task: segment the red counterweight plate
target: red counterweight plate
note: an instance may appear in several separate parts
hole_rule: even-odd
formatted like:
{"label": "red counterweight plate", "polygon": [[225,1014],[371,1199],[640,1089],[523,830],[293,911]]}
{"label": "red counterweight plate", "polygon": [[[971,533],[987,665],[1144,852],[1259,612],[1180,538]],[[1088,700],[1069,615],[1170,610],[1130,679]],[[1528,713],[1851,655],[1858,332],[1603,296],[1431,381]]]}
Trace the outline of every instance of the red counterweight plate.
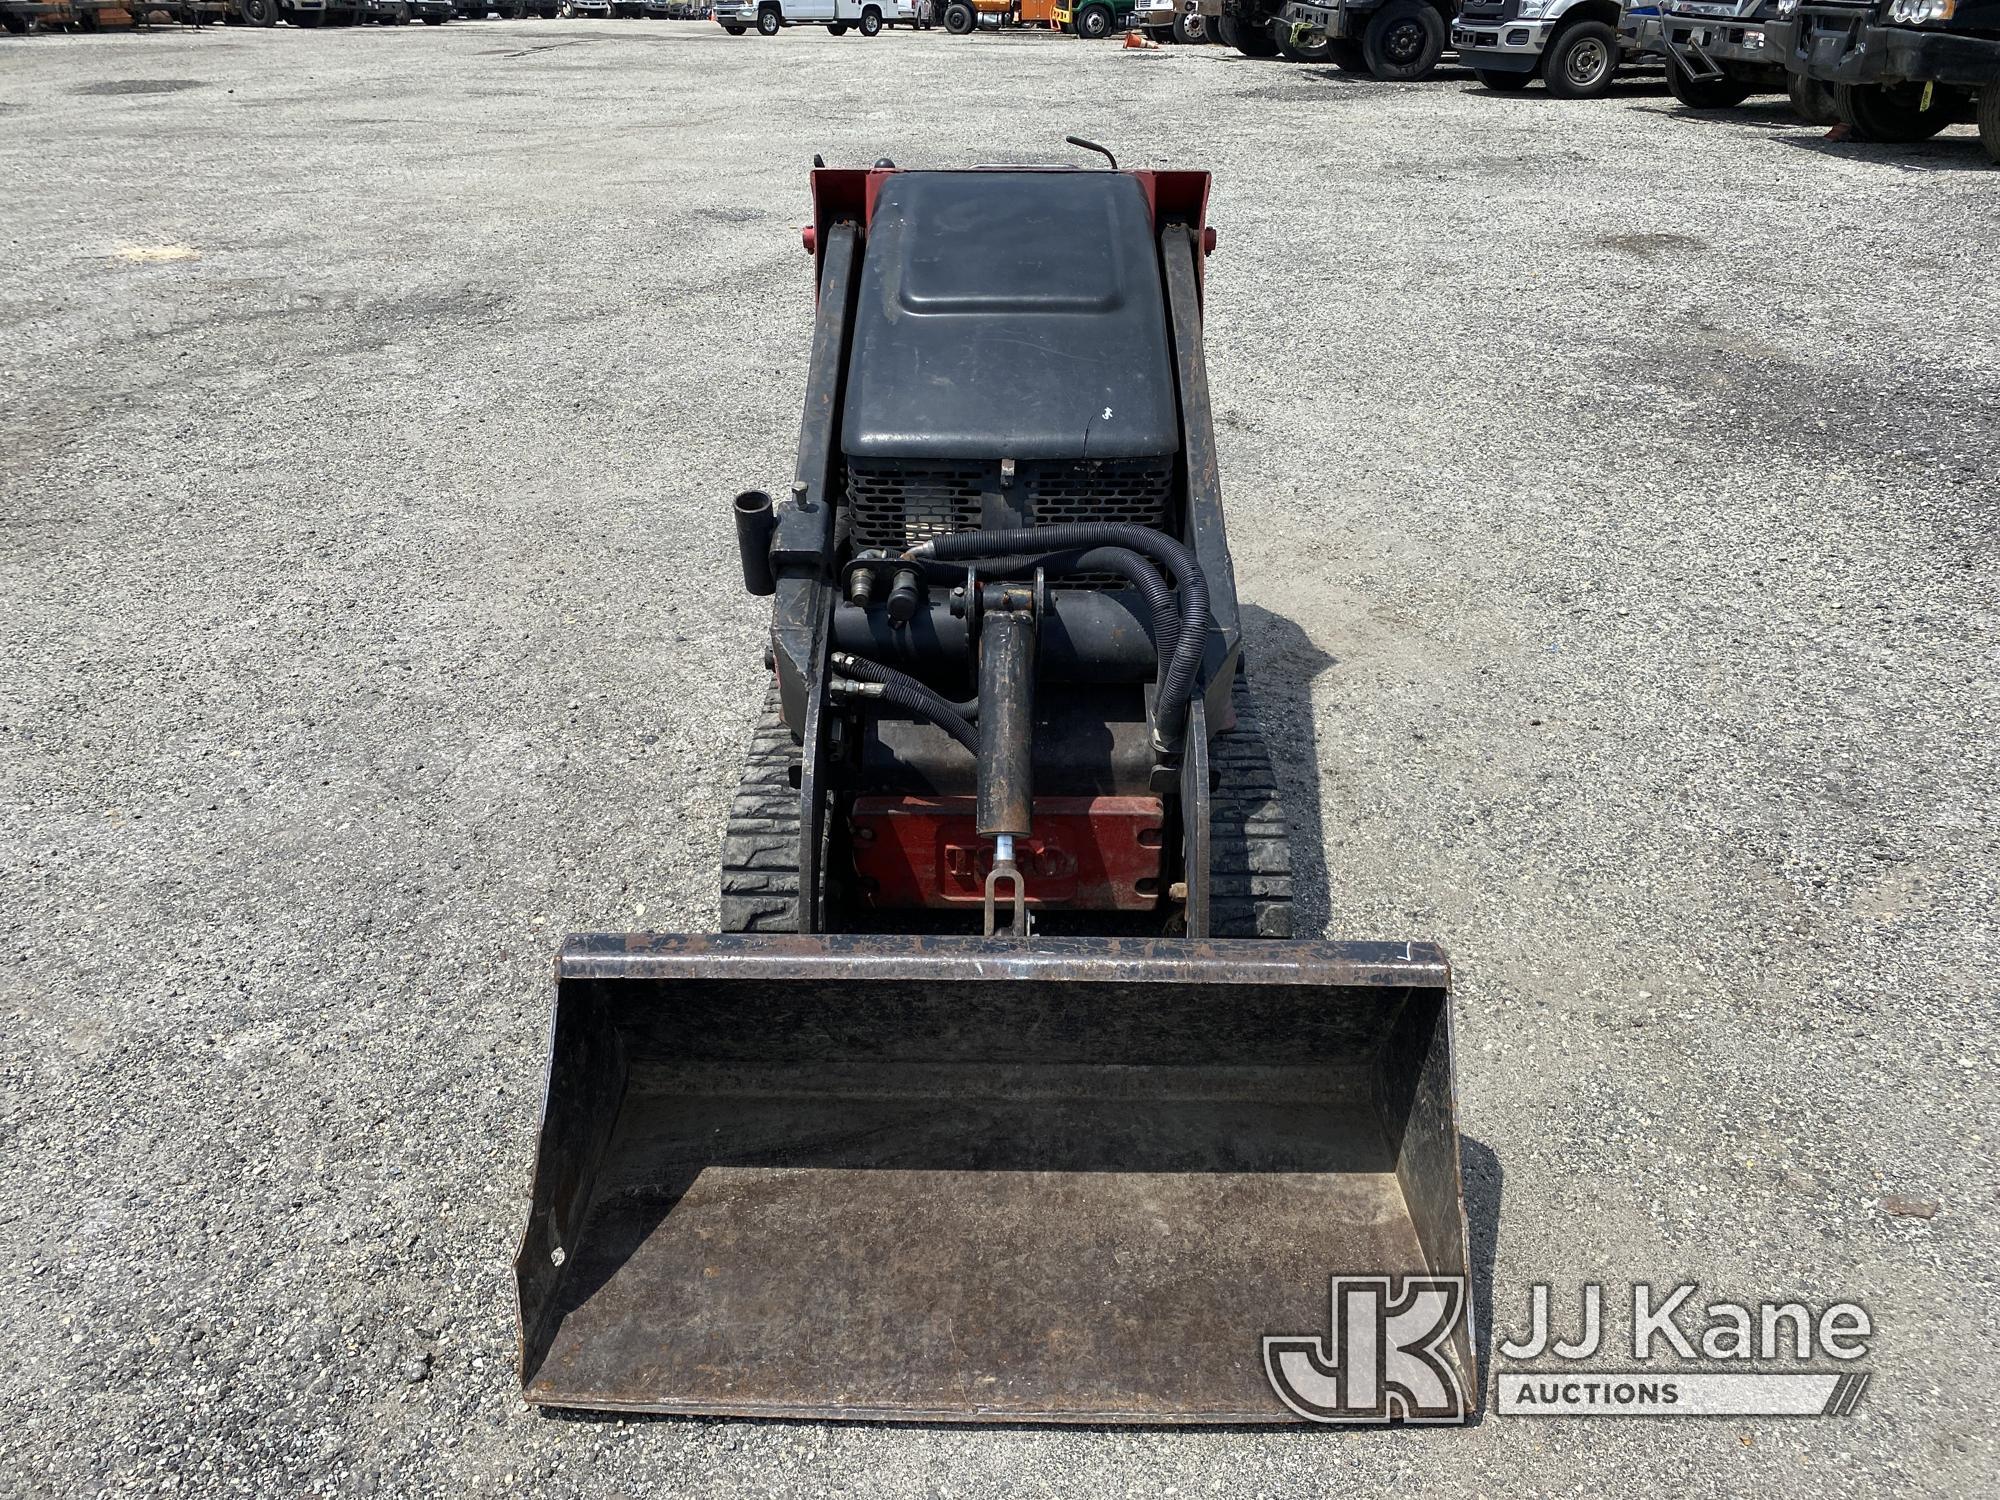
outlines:
{"label": "red counterweight plate", "polygon": [[[1033,803],[1033,834],[1015,841],[1030,907],[1104,911],[1144,911],[1156,908],[1160,895],[1166,812],[1158,797],[1041,797]],[[854,799],[849,819],[853,860],[863,903],[878,910],[980,905],[994,842],[977,834],[974,798],[874,796]]]}

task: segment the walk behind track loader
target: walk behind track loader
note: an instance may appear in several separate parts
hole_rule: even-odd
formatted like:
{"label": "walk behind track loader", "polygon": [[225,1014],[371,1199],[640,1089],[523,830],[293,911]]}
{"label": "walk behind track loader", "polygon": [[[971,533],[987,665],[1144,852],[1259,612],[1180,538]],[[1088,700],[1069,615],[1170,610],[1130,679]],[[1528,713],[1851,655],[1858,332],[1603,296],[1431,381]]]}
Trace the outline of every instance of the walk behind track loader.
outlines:
{"label": "walk behind track loader", "polygon": [[[1444,954],[1427,944],[1293,941],[1287,836],[1243,665],[1202,349],[1206,173],[1060,169],[904,170],[813,173],[817,308],[796,477],[781,505],[753,491],[734,502],[746,585],[774,599],[771,690],[726,837],[720,936],[573,936],[560,955],[550,1071],[518,1276],[524,1393],[541,1405],[674,1413],[1089,1422],[1289,1422],[1298,1411],[1432,1415],[1444,1387],[1476,1393]],[[1435,1277],[1427,1294],[1458,1310],[1414,1386],[1363,1368],[1355,1334],[1328,1342],[1331,1276]]]}

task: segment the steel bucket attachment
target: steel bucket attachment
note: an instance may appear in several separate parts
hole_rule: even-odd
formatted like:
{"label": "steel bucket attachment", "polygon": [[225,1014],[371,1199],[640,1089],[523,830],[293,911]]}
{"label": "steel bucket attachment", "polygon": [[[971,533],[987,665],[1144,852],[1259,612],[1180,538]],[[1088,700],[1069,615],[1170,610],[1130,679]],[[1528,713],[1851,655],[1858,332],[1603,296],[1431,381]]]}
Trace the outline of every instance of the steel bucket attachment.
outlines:
{"label": "steel bucket attachment", "polygon": [[[560,958],[550,1071],[527,1224],[517,1261],[524,1394],[539,1405],[694,1414],[1019,1421],[1254,1422],[1295,1420],[1264,1372],[1264,1335],[1328,1335],[1330,1275],[1467,1275],[1453,1090],[1447,964],[1428,945],[1081,939],[1016,943],[963,938],[590,936],[571,939]],[[1477,1390],[1468,1317],[1439,1349],[1467,1391]]]}

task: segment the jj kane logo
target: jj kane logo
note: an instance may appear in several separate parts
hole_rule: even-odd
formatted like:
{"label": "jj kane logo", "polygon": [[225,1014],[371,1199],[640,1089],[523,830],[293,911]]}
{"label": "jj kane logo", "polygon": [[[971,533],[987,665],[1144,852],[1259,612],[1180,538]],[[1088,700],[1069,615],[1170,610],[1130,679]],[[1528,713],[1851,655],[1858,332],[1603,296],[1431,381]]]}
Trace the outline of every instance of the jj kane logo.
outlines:
{"label": "jj kane logo", "polygon": [[1272,1335],[1262,1339],[1263,1363],[1272,1388],[1288,1408],[1309,1421],[1324,1423],[1381,1422],[1462,1423],[1470,1410],[1460,1370],[1448,1341],[1467,1316],[1466,1280],[1452,1277],[1333,1276],[1330,1280],[1330,1317],[1327,1335]]}
{"label": "jj kane logo", "polygon": [[[1497,1343],[1496,1411],[1503,1415],[1668,1416],[1845,1416],[1856,1410],[1870,1377],[1852,1365],[1869,1354],[1874,1322],[1865,1307],[1847,1300],[1815,1308],[1798,1301],[1697,1303],[1695,1284],[1630,1286],[1626,1332],[1632,1368],[1601,1368],[1594,1363],[1617,1345],[1603,1285],[1584,1284],[1572,1337],[1557,1327],[1548,1284],[1531,1285],[1526,1332]],[[1277,1397],[1295,1414],[1315,1423],[1463,1423],[1473,1411],[1464,1373],[1470,1352],[1471,1319],[1466,1282],[1458,1277],[1337,1275],[1330,1278],[1327,1333],[1266,1335],[1261,1343],[1264,1371]]]}

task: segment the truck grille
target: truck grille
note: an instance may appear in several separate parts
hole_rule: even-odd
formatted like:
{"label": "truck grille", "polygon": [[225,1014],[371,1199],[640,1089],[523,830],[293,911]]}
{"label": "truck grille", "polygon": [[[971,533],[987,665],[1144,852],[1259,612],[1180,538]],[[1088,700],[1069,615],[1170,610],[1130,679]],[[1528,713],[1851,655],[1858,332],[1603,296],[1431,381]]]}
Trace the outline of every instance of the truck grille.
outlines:
{"label": "truck grille", "polygon": [[[980,528],[983,493],[1000,487],[997,464],[906,461],[849,462],[847,476],[850,536],[854,548],[900,551],[917,542],[943,533]],[[1092,521],[1167,528],[1173,481],[1173,459],[1157,458],[1021,464],[1016,482],[1025,489],[1030,524],[1045,525]],[[1122,586],[1122,579],[1088,576],[1074,581],[1105,587]]]}

